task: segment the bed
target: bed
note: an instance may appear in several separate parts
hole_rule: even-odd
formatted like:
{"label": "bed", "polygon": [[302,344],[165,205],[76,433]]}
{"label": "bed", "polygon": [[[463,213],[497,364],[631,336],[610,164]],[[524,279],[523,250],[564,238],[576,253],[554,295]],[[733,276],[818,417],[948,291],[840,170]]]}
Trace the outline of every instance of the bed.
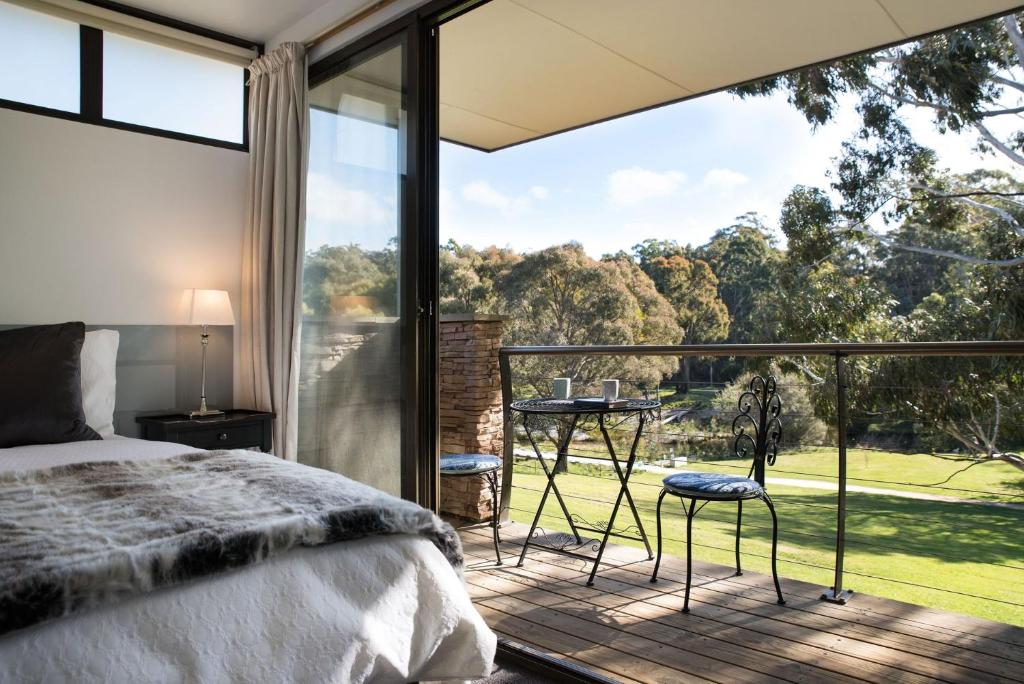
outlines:
{"label": "bed", "polygon": [[183,445],[118,437],[114,432],[118,331],[89,331],[79,322],[0,330],[0,578],[0,682],[390,682],[476,679],[489,675],[497,641],[471,603],[461,578],[462,547],[453,529],[427,510],[336,474],[249,451],[203,451]]}
{"label": "bed", "polygon": [[[373,537],[293,550],[251,565],[150,592],[0,635],[0,682],[334,682],[477,679],[488,675],[495,651],[495,637],[472,606],[459,573],[433,542],[411,534]],[[108,439],[0,449],[0,473],[27,473],[56,466],[107,461],[124,462],[173,459],[197,450],[183,445],[115,437]]]}

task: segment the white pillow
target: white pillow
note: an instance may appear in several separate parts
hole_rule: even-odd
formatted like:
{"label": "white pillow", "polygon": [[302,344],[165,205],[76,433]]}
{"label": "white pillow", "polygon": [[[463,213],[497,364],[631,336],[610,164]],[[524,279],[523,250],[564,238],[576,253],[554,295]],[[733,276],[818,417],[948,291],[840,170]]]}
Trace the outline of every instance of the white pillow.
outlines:
{"label": "white pillow", "polygon": [[114,436],[113,417],[116,393],[116,381],[115,370],[117,353],[119,342],[119,332],[112,330],[99,330],[86,332],[81,354],[81,370],[82,402],[87,424],[103,438],[108,439]]}

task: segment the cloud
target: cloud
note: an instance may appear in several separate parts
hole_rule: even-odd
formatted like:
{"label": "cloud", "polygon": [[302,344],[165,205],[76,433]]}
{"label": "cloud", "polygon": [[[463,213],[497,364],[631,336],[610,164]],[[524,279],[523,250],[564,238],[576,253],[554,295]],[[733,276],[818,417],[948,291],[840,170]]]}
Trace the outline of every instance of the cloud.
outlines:
{"label": "cloud", "polygon": [[442,224],[449,223],[457,210],[458,206],[450,191],[445,187],[439,187],[439,210],[440,220]]}
{"label": "cloud", "polygon": [[307,215],[312,220],[330,224],[342,224],[360,226],[393,223],[395,219],[395,209],[390,203],[391,198],[380,198],[369,192],[350,188],[326,175],[318,173],[309,173],[307,181]]}
{"label": "cloud", "polygon": [[495,189],[487,182],[478,180],[464,185],[462,189],[462,196],[466,201],[487,207],[506,210],[511,204],[511,199]]}
{"label": "cloud", "polygon": [[518,196],[507,195],[494,188],[487,181],[477,180],[464,185],[461,190],[462,200],[485,207],[495,209],[507,214],[515,214],[528,210],[532,205],[532,200],[546,200],[551,194],[546,187],[537,185],[530,187],[526,194]]}
{"label": "cloud", "polygon": [[700,185],[703,190],[715,190],[723,192],[727,192],[748,183],[749,179],[745,174],[728,168],[715,168],[708,171],[702,179]]}
{"label": "cloud", "polygon": [[639,167],[633,167],[625,169],[620,169],[612,173],[608,180],[608,192],[610,201],[615,204],[623,206],[632,206],[652,198],[665,197],[674,194],[687,180],[686,174],[673,170],[660,172],[653,171]]}

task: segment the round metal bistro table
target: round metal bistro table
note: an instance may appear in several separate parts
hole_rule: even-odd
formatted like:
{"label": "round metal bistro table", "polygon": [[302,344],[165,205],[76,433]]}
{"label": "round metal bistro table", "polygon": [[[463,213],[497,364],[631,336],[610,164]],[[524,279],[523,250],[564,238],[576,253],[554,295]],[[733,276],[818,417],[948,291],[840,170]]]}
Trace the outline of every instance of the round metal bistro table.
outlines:
{"label": "round metal bistro table", "polygon": [[[518,566],[523,565],[527,551],[531,546],[581,559],[593,563],[587,585],[592,586],[607,544],[611,536],[644,542],[650,560],[654,558],[647,536],[628,487],[628,483],[637,455],[637,449],[645,424],[662,405],[659,401],[629,398],[623,406],[610,406],[597,402],[584,406],[578,404],[572,399],[535,398],[513,402],[510,406],[514,422],[518,417],[546,475],[547,483],[520,555]],[[619,482],[619,490],[608,523],[593,526],[579,516],[571,514],[557,486],[555,470],[548,465],[531,429],[531,422],[538,422],[544,417],[569,417],[569,428],[558,448],[557,458],[567,457],[572,438],[581,420],[595,419],[602,435]],[[585,544],[580,534],[580,530],[602,534],[600,543],[591,549],[597,551],[596,557],[582,554],[569,548],[571,541],[557,547],[533,541],[548,496],[552,491],[571,530],[577,549]],[[618,457],[609,434],[607,422],[610,417],[624,419],[637,417],[637,426],[629,454],[624,463]],[[626,534],[633,526],[619,532],[614,531],[615,521],[624,498],[633,517],[638,536]]]}

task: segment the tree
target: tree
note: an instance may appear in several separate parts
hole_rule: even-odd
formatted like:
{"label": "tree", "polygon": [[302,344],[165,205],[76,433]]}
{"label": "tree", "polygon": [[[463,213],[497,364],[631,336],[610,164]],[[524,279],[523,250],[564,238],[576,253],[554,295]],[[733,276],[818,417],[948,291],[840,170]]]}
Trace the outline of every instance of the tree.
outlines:
{"label": "tree", "polygon": [[495,305],[493,288],[482,282],[474,267],[473,261],[458,251],[458,246],[450,244],[441,248],[439,254],[439,292],[441,313],[470,313],[492,309]]}
{"label": "tree", "polygon": [[[671,340],[679,334],[678,322],[674,318],[674,312],[671,304],[658,290],[651,278],[626,253],[613,256],[606,256],[601,261],[602,268],[608,272],[607,276],[622,282],[636,300],[639,313],[639,328],[636,334],[639,339],[654,340]],[[650,385],[651,378],[644,378],[643,383]],[[653,369],[656,373],[661,365]],[[660,381],[664,374],[655,381]]]}
{"label": "tree", "polygon": [[[927,430],[937,431],[950,439],[953,443],[937,443],[939,450],[957,450],[962,455],[944,457],[967,461],[969,467],[982,462],[1003,461],[1024,471],[1024,457],[1001,447],[1008,443],[1020,444],[1024,436],[1024,363],[1018,358],[973,358],[941,357],[920,359],[898,358],[882,359],[874,382],[888,390],[878,400],[884,404],[877,409],[905,411]],[[960,335],[975,339],[1019,339],[1022,333],[1020,319],[1003,316],[991,298],[1001,296],[1000,286],[982,277],[967,281],[946,294],[932,293],[903,321],[904,335],[911,340],[948,339]],[[1014,296],[1019,306],[1024,295],[1020,291],[1023,283],[1018,282]]]}
{"label": "tree", "polygon": [[510,268],[521,260],[521,256],[509,249],[503,249],[492,246],[479,251],[468,245],[461,246],[450,240],[440,251],[440,310],[444,313],[502,313],[504,306],[498,290],[498,282],[507,275]]}
{"label": "tree", "polygon": [[368,251],[356,244],[333,246],[325,245],[306,254],[303,273],[303,306],[306,313],[318,316],[329,316],[334,310],[333,303],[337,297],[356,296],[372,298],[372,310],[366,313],[396,315],[397,270],[394,250]]}
{"label": "tree", "polygon": [[694,250],[687,246],[682,246],[673,240],[665,240],[647,239],[642,242],[633,246],[633,254],[641,267],[646,270],[650,262],[656,258],[661,257],[681,256],[689,258],[694,257]]}
{"label": "tree", "polygon": [[876,341],[893,338],[889,327],[892,299],[866,275],[847,275],[830,262],[816,268],[793,274],[787,281],[783,294],[784,304],[781,308],[780,333],[781,341],[800,342],[843,342]]}
{"label": "tree", "polygon": [[[822,192],[797,186],[785,200],[781,212],[780,227],[791,246],[778,277],[775,338],[779,342],[843,342],[893,340],[892,313],[895,303],[884,286],[878,283],[869,267],[871,263],[864,251],[840,239],[823,239],[831,234],[824,230],[834,213],[830,198]],[[835,411],[835,392],[824,384],[832,376],[832,361],[825,356],[788,357],[778,362],[785,370],[796,369],[821,389],[813,394],[817,415],[831,424]],[[848,387],[863,388],[868,384],[870,367],[862,358],[848,364]]]}
{"label": "tree", "polygon": [[832,230],[837,216],[829,197],[823,190],[798,185],[790,192],[782,207],[780,221],[780,228],[787,239],[787,259],[809,267],[831,258],[843,247],[843,238]]}
{"label": "tree", "polygon": [[838,111],[838,98],[845,94],[857,95],[861,127],[850,141],[845,142],[835,170],[833,187],[844,200],[832,232],[845,233],[867,243],[976,264],[1010,267],[1024,264],[1022,252],[994,253],[980,256],[933,243],[912,241],[925,236],[906,232],[894,237],[869,221],[878,214],[885,221],[902,220],[915,206],[925,203],[961,204],[985,211],[988,220],[974,227],[983,230],[1010,230],[1024,239],[1024,224],[1020,217],[1020,193],[1008,194],[981,184],[970,187],[944,187],[935,181],[935,153],[916,142],[903,114],[911,108],[931,112],[934,126],[941,133],[974,132],[979,149],[1024,167],[1024,132],[1018,119],[1024,109],[1024,40],[1017,15],[1007,15],[866,55],[817,66],[737,88],[733,92],[745,98],[786,91],[789,101],[816,127],[832,120]]}
{"label": "tree", "polygon": [[[794,265],[783,277],[787,299],[785,329],[789,332],[800,331],[800,339],[883,340],[1019,339],[1024,332],[1024,271],[999,265],[977,265],[897,249],[861,247],[825,229],[836,214],[827,195],[814,189],[796,188],[784,204],[781,226],[787,236]],[[856,412],[880,420],[909,419],[934,449],[966,452],[961,458],[973,463],[1002,460],[1024,469],[1020,456],[1000,446],[1021,442],[1024,405],[1020,403],[1021,363],[1014,359],[940,357],[927,359],[898,357],[854,360],[849,364],[850,405]],[[926,203],[912,203],[891,233],[897,240],[911,236],[944,243],[962,254],[1024,252],[1022,238],[1006,225],[977,229],[978,222],[988,221],[989,208],[968,203]],[[1017,186],[1002,173],[976,172],[965,177],[937,177],[943,187],[954,188],[976,182],[1013,191]],[[828,369],[811,358],[800,367],[811,377],[825,379]],[[816,411],[825,417],[833,412],[831,392],[820,395]]]}
{"label": "tree", "polygon": [[775,341],[777,293],[783,254],[774,244],[774,239],[757,215],[747,214],[736,218],[734,225],[718,230],[706,245],[698,248],[696,254],[710,265],[718,280],[719,295],[728,309],[730,320],[727,341],[731,343],[765,343]]}
{"label": "tree", "polygon": [[[946,440],[933,440],[933,448],[940,451],[958,450],[970,466],[981,462],[1004,461],[1024,470],[1024,459],[1005,446],[1024,443],[1024,404],[1020,398],[1024,383],[1024,363],[1018,358],[939,358],[924,359],[884,359],[879,368],[877,384],[892,389],[880,399],[917,419],[925,432],[942,434]],[[957,261],[934,279],[934,288],[904,317],[896,320],[900,338],[917,341],[961,339],[982,340],[1012,340],[1024,338],[1024,269],[993,266],[968,266]],[[1024,250],[1024,240],[1011,229],[976,231],[972,223],[983,218],[985,210],[968,205],[960,205],[928,222],[965,249],[1004,252]],[[978,172],[965,182],[983,179],[990,184],[999,183],[1001,174]]]}
{"label": "tree", "polygon": [[[505,337],[509,345],[611,345],[673,344],[682,335],[671,306],[656,290],[649,278],[637,267],[620,258],[597,261],[588,256],[578,243],[569,243],[525,255],[500,281],[499,288],[510,317]],[[662,377],[674,369],[674,360],[665,357],[643,358],[624,356],[526,356],[517,360],[517,374],[538,396],[550,395],[553,377],[570,377],[578,394],[605,378],[616,378],[641,387],[657,387]],[[564,438],[565,426],[559,426],[556,442]],[[560,460],[555,470],[564,470],[567,464]]]}
{"label": "tree", "polygon": [[[934,202],[921,202],[909,207],[902,222],[890,228],[886,239],[899,244],[927,244],[958,254],[980,256],[995,253],[1024,253],[1024,239],[1016,235],[1005,223],[990,225],[991,217],[988,210],[968,203]],[[907,315],[930,294],[946,292],[982,272],[998,277],[992,267],[973,264],[960,260],[952,260],[941,256],[879,246],[874,251],[876,280],[886,284],[899,304],[895,313]],[[1014,192],[1021,190],[1021,185],[1004,172],[976,171],[970,174],[937,176],[933,183],[949,190],[983,186],[996,190]],[[1019,269],[1001,268],[1007,275]],[[1007,211],[1015,213],[1014,207],[1006,206]],[[993,200],[992,204],[999,204],[1002,200]]]}
{"label": "tree", "polygon": [[[894,314],[906,316],[929,295],[946,290],[950,282],[968,277],[971,267],[961,262],[932,255],[918,254],[904,250],[883,248],[877,250],[878,263],[873,272],[874,279],[887,287],[895,302]],[[893,240],[909,244],[931,244],[952,250],[965,251],[970,249],[962,233],[951,230],[943,230],[920,224],[907,222],[892,229]]]}
{"label": "tree", "polygon": [[[695,344],[719,341],[727,337],[729,324],[729,313],[725,303],[718,297],[718,281],[707,262],[697,259],[691,260],[678,254],[671,256],[658,256],[648,261],[644,270],[653,282],[657,289],[668,301],[674,309],[677,324],[682,331],[681,344]],[[691,356],[683,356],[682,361],[684,387],[689,391]]]}
{"label": "tree", "polygon": [[[669,344],[679,340],[681,333],[672,307],[657,290],[653,282],[628,255],[620,254],[594,260],[575,242],[523,256],[511,250],[489,247],[481,250],[450,243],[441,252],[441,279],[442,311],[498,313],[509,315],[505,338],[509,344],[542,345],[589,344]],[[664,362],[652,365],[629,360],[589,359],[579,366],[563,367],[564,374],[583,386],[615,374],[639,385],[656,385],[664,375]],[[537,394],[549,393],[552,374],[546,370],[529,381]]]}
{"label": "tree", "polygon": [[787,253],[786,268],[779,273],[780,298],[778,338],[782,341],[807,342],[873,341],[892,339],[889,324],[894,303],[887,291],[871,278],[864,253],[838,240],[822,240],[823,229],[834,212],[826,194],[797,186],[785,200],[781,212],[780,227],[792,247]]}
{"label": "tree", "polygon": [[[639,269],[631,269],[620,259],[597,261],[588,256],[578,243],[569,243],[525,255],[499,284],[506,309],[511,315],[505,341],[511,345],[673,344],[683,332],[675,323],[673,309],[656,291],[653,284]],[[524,368],[527,381],[538,394],[549,394],[552,377],[570,377],[577,385],[586,386],[606,377],[617,377],[645,386],[656,385],[671,368],[671,360],[652,361],[626,357],[554,358],[529,357],[529,368]]]}
{"label": "tree", "polygon": [[[805,378],[796,373],[786,374],[772,369],[777,378],[783,410],[780,417],[783,425],[782,434],[782,446],[789,448],[821,444],[827,435],[827,428],[823,421],[814,415],[812,403],[813,394],[808,390]],[[715,397],[713,404],[719,415],[719,424],[729,433],[732,421],[738,412],[740,398],[749,388],[754,374],[748,372],[741,375],[723,388],[722,392]]]}

